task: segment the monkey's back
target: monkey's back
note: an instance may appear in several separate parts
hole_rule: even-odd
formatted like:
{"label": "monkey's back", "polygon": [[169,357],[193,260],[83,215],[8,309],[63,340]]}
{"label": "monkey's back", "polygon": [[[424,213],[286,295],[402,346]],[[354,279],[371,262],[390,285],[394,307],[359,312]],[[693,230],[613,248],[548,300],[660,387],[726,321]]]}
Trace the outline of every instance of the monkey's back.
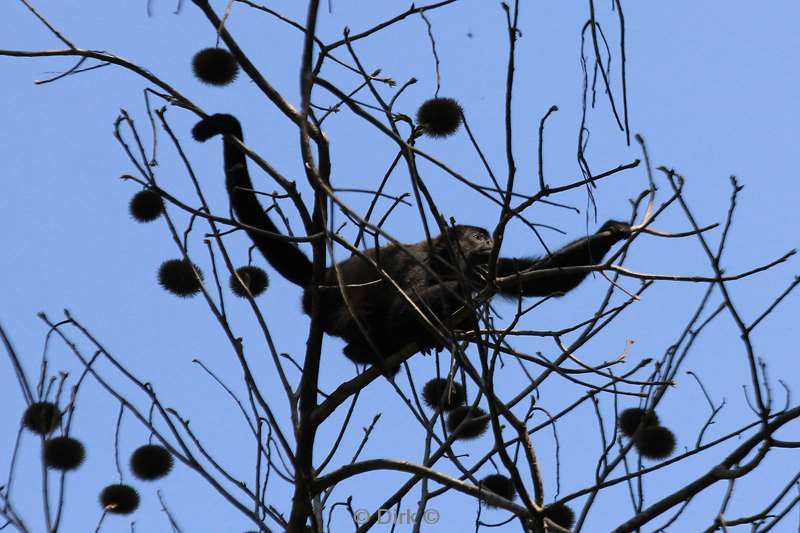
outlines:
{"label": "monkey's back", "polygon": [[[401,248],[395,245],[365,250],[362,255],[354,255],[332,267],[327,268],[319,291],[320,299],[322,327],[327,333],[352,341],[362,337],[361,331],[354,319],[353,313],[367,330],[374,331],[385,323],[391,310],[400,300],[395,284],[411,297],[431,283],[433,277],[422,264],[427,264],[427,256],[422,247],[428,243],[414,243]],[[311,311],[311,290],[306,288],[303,297],[303,310],[309,316]],[[379,273],[372,262],[378,265],[384,274]],[[342,297],[342,286],[347,300]]]}

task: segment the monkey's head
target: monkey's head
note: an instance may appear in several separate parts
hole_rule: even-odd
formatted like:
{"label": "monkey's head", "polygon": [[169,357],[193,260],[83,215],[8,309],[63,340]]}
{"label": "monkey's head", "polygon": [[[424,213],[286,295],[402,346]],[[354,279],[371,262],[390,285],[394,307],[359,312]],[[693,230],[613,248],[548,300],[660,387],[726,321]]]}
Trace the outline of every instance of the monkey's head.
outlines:
{"label": "monkey's head", "polygon": [[489,232],[483,228],[466,225],[456,225],[448,229],[447,239],[440,235],[440,242],[442,258],[446,260],[451,259],[448,247],[448,240],[456,254],[457,266],[463,272],[471,270],[475,267],[485,265],[489,259],[493,246],[493,241]]}

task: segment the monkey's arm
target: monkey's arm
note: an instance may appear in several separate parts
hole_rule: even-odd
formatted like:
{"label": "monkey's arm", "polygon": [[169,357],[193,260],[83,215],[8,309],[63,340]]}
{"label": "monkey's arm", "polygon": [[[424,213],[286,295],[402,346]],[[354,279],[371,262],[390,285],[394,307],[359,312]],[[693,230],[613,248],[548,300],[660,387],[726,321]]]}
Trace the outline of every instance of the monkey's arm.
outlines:
{"label": "monkey's arm", "polygon": [[[550,269],[564,267],[598,265],[612,246],[630,235],[630,225],[624,222],[609,220],[593,235],[573,241],[545,258],[499,258],[497,265],[497,277],[511,276],[524,271]],[[500,288],[500,293],[509,296],[560,296],[578,286],[587,277],[588,271],[578,273],[558,273],[540,278],[522,281],[518,284]]]}
{"label": "monkey's arm", "polygon": [[[224,142],[224,158],[226,185],[232,208],[238,219],[244,225],[278,234],[279,230],[264,211],[253,190],[253,186],[247,169],[245,153],[234,143],[225,137]],[[312,264],[299,248],[287,241],[249,228],[245,228],[249,237],[274,269],[286,279],[304,288],[310,285],[312,274]],[[235,117],[225,114],[215,114],[203,119],[194,126],[192,133],[195,139],[203,142],[216,135],[226,135],[235,137],[243,141],[241,125]]]}

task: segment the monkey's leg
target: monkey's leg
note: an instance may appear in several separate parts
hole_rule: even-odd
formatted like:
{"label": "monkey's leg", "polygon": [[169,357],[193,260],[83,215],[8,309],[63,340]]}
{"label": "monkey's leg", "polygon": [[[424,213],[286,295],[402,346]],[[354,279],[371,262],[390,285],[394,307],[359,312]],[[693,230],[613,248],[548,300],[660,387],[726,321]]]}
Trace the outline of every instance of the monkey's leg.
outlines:
{"label": "monkey's leg", "polygon": [[384,359],[393,353],[391,342],[387,333],[387,314],[385,310],[377,309],[365,302],[361,302],[359,316],[360,328],[354,317],[347,312],[347,320],[341,320],[333,330],[337,335],[342,337],[348,343],[343,350],[344,355],[349,359],[357,364],[372,365],[378,366],[387,377],[394,376],[399,370],[399,365],[388,369],[384,363]]}
{"label": "monkey's leg", "polygon": [[374,350],[370,347],[368,343],[359,341],[347,344],[343,350],[344,355],[352,361],[359,364],[372,365],[379,367],[387,377],[391,377],[397,374],[400,369],[399,365],[390,367],[384,364],[383,356],[375,354]]}
{"label": "monkey's leg", "polygon": [[[417,311],[410,308],[404,301],[395,304],[389,314],[392,331],[392,338],[399,348],[411,342],[415,342],[421,351],[426,352],[432,349],[440,349],[444,347],[444,343],[435,335],[431,333],[423,323]],[[459,282],[455,281],[448,281],[426,288],[412,296],[413,301],[425,315],[431,323],[438,327],[443,323],[447,323],[451,316],[465,305],[464,299],[460,296],[461,290]],[[472,317],[468,316],[454,327],[458,329],[471,329]]]}
{"label": "monkey's leg", "polygon": [[[343,351],[345,355],[354,362],[364,364],[380,364],[388,357],[410,344],[415,343],[420,351],[426,352],[432,349],[440,349],[444,347],[444,343],[428,331],[416,311],[410,308],[405,301],[397,301],[387,313],[373,317],[369,322],[370,338],[381,353],[376,355],[362,334],[346,337],[349,342]],[[421,290],[411,297],[417,306],[436,327],[447,321],[453,314],[464,306],[464,302],[460,295],[458,281],[450,281]],[[468,316],[457,325],[457,329],[471,329],[472,318]],[[389,375],[394,375],[400,370],[399,366],[382,369]]]}

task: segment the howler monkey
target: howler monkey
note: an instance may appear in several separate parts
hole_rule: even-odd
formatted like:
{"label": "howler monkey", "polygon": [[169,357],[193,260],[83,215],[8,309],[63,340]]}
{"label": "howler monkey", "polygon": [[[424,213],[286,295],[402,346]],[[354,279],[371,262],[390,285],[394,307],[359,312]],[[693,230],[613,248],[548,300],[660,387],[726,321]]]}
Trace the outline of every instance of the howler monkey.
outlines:
{"label": "howler monkey", "polygon": [[[323,331],[346,341],[345,355],[354,362],[366,364],[378,363],[413,341],[422,351],[442,346],[421,321],[420,316],[375,269],[370,263],[361,257],[355,255],[337,264],[350,308],[344,300],[338,284],[336,268],[326,268],[319,290],[320,316]],[[391,245],[365,251],[364,255],[375,261],[408,296],[433,324],[444,322],[464,304],[463,290],[477,290],[486,282],[482,278],[493,244],[490,234],[483,228],[458,224],[431,240],[399,247]],[[273,268],[286,279],[304,289],[303,311],[310,315],[311,298],[312,263],[300,249],[288,241],[250,228],[281,234],[256,198],[248,172],[245,155],[238,145],[226,137],[223,144],[226,185],[233,211],[256,246]],[[574,241],[544,258],[498,258],[496,273],[499,278],[530,269],[545,269],[598,264],[613,245],[631,234],[628,223],[609,220],[595,234]],[[506,296],[558,296],[574,288],[587,276],[587,272],[558,274],[524,281],[499,291]],[[192,130],[195,140],[203,141],[220,134],[243,139],[240,123],[231,115],[215,114],[200,121]],[[466,318],[459,329],[471,329],[471,317]],[[358,320],[354,320],[349,309],[353,310]]]}

